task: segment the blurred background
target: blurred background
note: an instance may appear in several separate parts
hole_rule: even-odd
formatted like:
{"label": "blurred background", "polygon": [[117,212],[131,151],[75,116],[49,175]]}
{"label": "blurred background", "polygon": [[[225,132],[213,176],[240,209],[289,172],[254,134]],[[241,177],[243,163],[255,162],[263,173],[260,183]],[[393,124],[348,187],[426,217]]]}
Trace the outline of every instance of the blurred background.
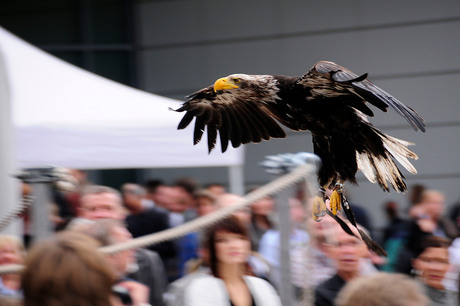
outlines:
{"label": "blurred background", "polygon": [[[359,74],[368,72],[371,80],[417,111],[426,121],[427,133],[414,132],[404,119],[393,113],[382,114],[375,110],[374,125],[391,135],[417,143],[412,149],[419,155],[419,160],[413,162],[418,171],[416,176],[407,173],[406,182],[409,187],[419,184],[442,191],[446,196],[446,204],[451,206],[460,199],[460,105],[458,90],[460,81],[460,1],[437,1],[378,1],[374,0],[322,1],[255,0],[249,1],[179,0],[57,0],[27,1],[3,1],[0,13],[0,25],[30,43],[68,62],[115,81],[153,93],[180,100],[189,94],[211,84],[218,78],[232,73],[302,75],[318,60],[331,60]],[[153,178],[169,181],[185,176],[193,177],[203,184],[214,182],[228,184],[227,168],[222,167],[204,168],[133,169],[89,170],[90,181],[119,188],[123,182],[140,182]],[[310,133],[288,132],[289,138],[245,146],[244,182],[246,186],[265,184],[273,179],[259,164],[266,155],[302,151],[312,152]],[[367,207],[373,224],[378,228],[386,223],[382,206],[385,201],[392,200],[400,203],[402,210],[409,205],[407,195],[385,193],[359,175],[359,186],[347,186],[351,202]]]}

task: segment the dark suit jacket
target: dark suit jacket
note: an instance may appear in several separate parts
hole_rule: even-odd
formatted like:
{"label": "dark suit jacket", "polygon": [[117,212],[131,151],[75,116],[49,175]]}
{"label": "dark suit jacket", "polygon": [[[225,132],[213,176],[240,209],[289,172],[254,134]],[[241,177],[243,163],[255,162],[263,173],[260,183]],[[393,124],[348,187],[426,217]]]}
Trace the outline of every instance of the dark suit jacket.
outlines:
{"label": "dark suit jacket", "polygon": [[341,289],[342,289],[346,282],[339,276],[336,274],[321,284],[316,287],[315,294],[315,306],[334,306],[334,301],[338,294]]}
{"label": "dark suit jacket", "polygon": [[[126,221],[128,229],[134,238],[158,232],[165,230],[169,228],[169,221],[168,214],[164,210],[154,207],[135,215],[132,214],[127,216]],[[161,243],[149,246],[148,249],[157,252],[163,260],[172,257],[176,254],[176,250],[173,241],[167,241]]]}
{"label": "dark suit jacket", "polygon": [[142,249],[137,249],[135,254],[138,266],[138,270],[128,275],[131,278],[144,284],[149,287],[149,292],[150,296],[149,301],[151,305],[160,306],[164,306],[163,295],[167,288],[166,275],[164,265],[158,254],[152,251],[140,248]]}

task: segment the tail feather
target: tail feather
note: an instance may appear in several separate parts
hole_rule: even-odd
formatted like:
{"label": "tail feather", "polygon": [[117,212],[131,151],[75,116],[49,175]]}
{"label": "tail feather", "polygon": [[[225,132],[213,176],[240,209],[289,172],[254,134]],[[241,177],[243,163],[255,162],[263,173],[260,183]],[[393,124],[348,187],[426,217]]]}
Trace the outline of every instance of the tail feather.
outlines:
{"label": "tail feather", "polygon": [[408,149],[408,146],[414,145],[414,143],[403,140],[387,135],[383,135],[382,139],[384,143],[385,148],[390,154],[392,156],[407,170],[412,174],[416,174],[418,172],[408,159],[409,158],[416,160],[419,158],[415,153]]}
{"label": "tail feather", "polygon": [[416,160],[419,157],[407,147],[412,144],[412,143],[378,132],[383,144],[385,151],[383,155],[376,156],[368,152],[356,153],[356,157],[359,171],[360,169],[368,180],[374,183],[378,183],[382,189],[389,191],[390,184],[395,190],[402,192],[407,189],[403,179],[405,178],[395,163],[394,160],[398,161],[403,167],[411,173],[416,174],[417,172],[414,166],[410,163],[409,158]]}

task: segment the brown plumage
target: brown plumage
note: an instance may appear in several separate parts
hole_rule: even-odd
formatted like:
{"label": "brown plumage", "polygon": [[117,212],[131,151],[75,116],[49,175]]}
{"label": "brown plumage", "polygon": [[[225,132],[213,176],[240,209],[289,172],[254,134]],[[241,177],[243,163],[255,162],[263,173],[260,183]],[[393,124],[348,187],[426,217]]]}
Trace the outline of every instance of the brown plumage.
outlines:
{"label": "brown plumage", "polygon": [[258,142],[272,138],[282,138],[286,136],[279,123],[295,131],[311,130],[315,152],[322,160],[322,165],[319,171],[319,181],[321,186],[326,186],[338,180],[356,182],[355,174],[359,168],[369,180],[377,183],[387,192],[390,186],[399,191],[406,191],[404,177],[396,165],[395,159],[411,173],[417,172],[407,158],[417,159],[417,155],[407,148],[411,143],[385,134],[377,129],[368,121],[367,116],[373,117],[373,113],[366,102],[385,112],[390,108],[406,119],[414,129],[425,131],[424,121],[413,109],[405,105],[367,79],[367,74],[359,76],[347,69],[331,62],[321,61],[314,65],[310,71],[301,77],[291,77],[271,75],[254,75],[236,74],[217,80],[214,86],[207,87],[189,96],[187,101],[176,111],[186,112],[177,129],[185,129],[195,117],[194,144],[200,142],[206,126],[209,151],[213,149],[219,134],[222,152],[226,152],[229,142],[235,147],[251,142]]}

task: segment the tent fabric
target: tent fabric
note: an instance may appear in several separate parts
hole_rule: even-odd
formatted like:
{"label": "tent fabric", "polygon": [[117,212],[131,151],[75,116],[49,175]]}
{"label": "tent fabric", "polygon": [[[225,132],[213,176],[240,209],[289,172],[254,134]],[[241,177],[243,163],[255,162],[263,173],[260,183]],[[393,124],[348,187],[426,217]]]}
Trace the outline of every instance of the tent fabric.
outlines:
{"label": "tent fabric", "polygon": [[193,128],[177,131],[177,125],[183,114],[170,111],[168,108],[176,108],[180,105],[178,101],[138,90],[106,79],[69,64],[46,53],[18,38],[0,27],[0,54],[4,59],[8,81],[0,86],[0,90],[9,90],[13,124],[16,134],[16,162],[19,167],[37,167],[47,165],[81,169],[185,167],[228,166],[243,165],[243,148],[237,149],[230,148],[224,155],[217,150],[208,155],[206,142],[193,146]]}

